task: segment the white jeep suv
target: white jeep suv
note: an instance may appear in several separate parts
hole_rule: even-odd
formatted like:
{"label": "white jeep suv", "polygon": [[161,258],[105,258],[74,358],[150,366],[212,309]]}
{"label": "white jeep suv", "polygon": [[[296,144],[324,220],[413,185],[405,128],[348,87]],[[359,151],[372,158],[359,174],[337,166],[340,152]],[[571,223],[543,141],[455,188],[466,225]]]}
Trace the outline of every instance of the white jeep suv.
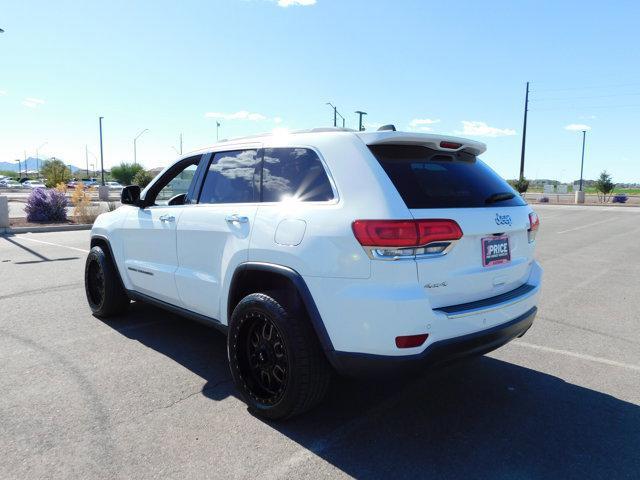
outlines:
{"label": "white jeep suv", "polygon": [[98,318],[122,313],[131,300],[147,302],[214,326],[227,333],[229,365],[235,384],[252,410],[267,418],[286,418],[310,409],[324,397],[333,370],[346,375],[406,371],[468,355],[488,352],[525,333],[533,323],[541,280],[541,269],[533,255],[539,219],[527,203],[477,156],[485,152],[484,144],[460,138],[398,132],[390,126],[384,131],[358,132],[342,129],[317,129],[281,135],[266,135],[221,142],[208,149],[184,156],[165,169],[142,191],[131,185],[122,190],[122,207],[98,217],[91,232],[91,249],[86,262],[85,282],[89,305]]}

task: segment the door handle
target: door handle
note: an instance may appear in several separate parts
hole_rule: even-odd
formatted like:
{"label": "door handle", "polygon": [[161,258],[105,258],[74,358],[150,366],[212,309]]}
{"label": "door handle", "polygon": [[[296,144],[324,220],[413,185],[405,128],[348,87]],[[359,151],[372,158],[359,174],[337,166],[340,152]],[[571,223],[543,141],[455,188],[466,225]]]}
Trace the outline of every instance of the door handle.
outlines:
{"label": "door handle", "polygon": [[249,219],[245,216],[241,216],[237,214],[233,214],[231,215],[227,215],[225,218],[226,221],[230,223],[248,223]]}
{"label": "door handle", "polygon": [[175,221],[175,217],[170,215],[165,214],[160,216],[159,219],[162,222],[173,222]]}

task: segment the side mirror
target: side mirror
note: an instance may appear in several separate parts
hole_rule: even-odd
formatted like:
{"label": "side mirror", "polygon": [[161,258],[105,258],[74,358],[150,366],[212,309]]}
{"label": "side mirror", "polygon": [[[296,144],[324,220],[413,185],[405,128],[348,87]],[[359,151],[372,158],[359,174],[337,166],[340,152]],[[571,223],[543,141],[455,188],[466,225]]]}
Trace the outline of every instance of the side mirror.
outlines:
{"label": "side mirror", "polygon": [[121,203],[124,205],[134,205],[139,206],[140,197],[141,189],[139,185],[130,185],[124,187],[121,193]]}

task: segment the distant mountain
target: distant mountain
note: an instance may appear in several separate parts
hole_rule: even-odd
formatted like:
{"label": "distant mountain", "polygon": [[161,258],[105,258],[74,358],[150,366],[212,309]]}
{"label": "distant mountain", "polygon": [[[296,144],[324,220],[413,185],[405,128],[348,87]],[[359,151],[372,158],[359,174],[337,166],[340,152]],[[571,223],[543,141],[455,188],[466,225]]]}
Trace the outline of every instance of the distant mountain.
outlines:
{"label": "distant mountain", "polygon": [[[0,170],[13,171],[17,173],[19,169],[17,162],[8,162],[0,162]],[[37,159],[33,157],[28,157],[26,160],[26,166],[28,171],[35,171],[37,168]],[[25,160],[21,159],[20,164],[20,170],[24,172],[25,168]],[[82,169],[77,167],[73,165],[70,166],[72,173],[74,173]],[[40,166],[45,161],[41,157],[40,162]]]}

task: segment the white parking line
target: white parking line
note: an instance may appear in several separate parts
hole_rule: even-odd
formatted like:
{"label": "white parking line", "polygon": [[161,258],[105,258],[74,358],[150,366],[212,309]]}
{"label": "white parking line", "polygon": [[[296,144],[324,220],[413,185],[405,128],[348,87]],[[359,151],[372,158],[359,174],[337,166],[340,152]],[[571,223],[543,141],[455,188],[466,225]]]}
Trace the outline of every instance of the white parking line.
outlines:
{"label": "white parking line", "polygon": [[605,358],[588,355],[570,351],[542,346],[520,341],[516,341],[511,344],[538,350],[564,355],[583,360],[586,360],[607,365],[636,371],[640,371],[640,366],[636,365],[619,362]]}
{"label": "white parking line", "polygon": [[65,245],[39,240],[34,239],[27,236],[17,236],[14,238],[35,242],[52,246],[55,246],[69,249],[85,253],[89,253],[89,250],[82,249]]}
{"label": "white parking line", "polygon": [[611,217],[601,221],[588,224],[582,225],[581,226],[557,232],[558,234],[562,234],[582,229],[587,228],[607,222],[612,221],[610,220],[615,220],[615,217]]}

